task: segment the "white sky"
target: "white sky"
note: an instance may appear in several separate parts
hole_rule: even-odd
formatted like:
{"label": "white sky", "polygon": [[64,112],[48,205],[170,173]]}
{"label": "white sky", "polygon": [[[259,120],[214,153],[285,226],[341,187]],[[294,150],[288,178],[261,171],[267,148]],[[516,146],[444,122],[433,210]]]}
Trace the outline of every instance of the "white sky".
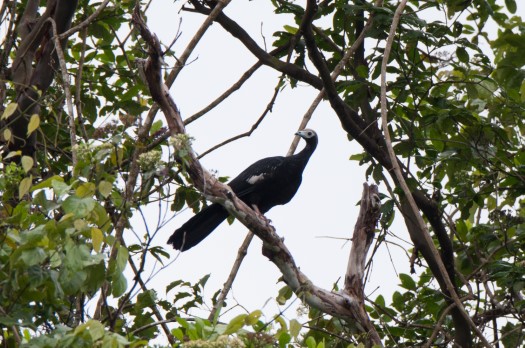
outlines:
{"label": "white sky", "polygon": [[[292,253],[301,269],[316,285],[329,289],[345,274],[351,244],[335,238],[351,238],[359,207],[355,205],[361,196],[365,169],[349,159],[350,155],[361,152],[361,148],[354,142],[349,142],[335,114],[326,103],[321,103],[308,127],[316,130],[319,135],[319,145],[305,171],[301,188],[290,204],[273,208],[266,216],[270,219]],[[208,104],[234,83],[257,59],[237,40],[224,31],[218,24],[213,24],[190,58],[191,64],[184,68],[171,90],[172,94],[184,117],[188,117]],[[297,89],[286,88],[279,96],[273,110],[252,136],[229,144],[203,158],[202,163],[206,168],[217,171],[219,175],[233,177],[253,162],[264,157],[286,154],[302,117],[317,94],[316,90],[302,84]],[[272,96],[279,75],[273,70],[264,67],[259,69],[249,81],[227,101],[204,117],[188,126],[186,131],[195,138],[194,149],[199,153],[224,140],[248,130],[261,114]],[[165,286],[176,279],[195,282],[206,274],[212,273],[204,294],[209,298],[226,280],[246,233],[244,226],[236,221],[232,226],[224,223],[202,243],[187,252],[180,254],[175,262],[161,272],[148,284],[165,297]],[[273,299],[284,283],[277,284],[280,274],[275,266],[261,254],[261,242],[255,238],[233,286],[228,302],[230,306],[236,301],[249,311],[263,309],[268,318],[279,312],[280,308]],[[224,11],[246,29],[260,45],[264,45],[262,33],[270,51],[273,32],[292,22],[289,17],[282,15],[276,16],[269,1],[233,1]],[[182,35],[174,47],[179,55],[204,19],[202,15],[178,11],[180,2],[154,1],[148,13],[148,24],[164,43],[169,44],[177,31],[182,16]],[[391,293],[399,282],[395,272],[409,273],[409,260],[399,247],[390,246],[388,251],[383,243],[375,257],[370,280],[366,285],[366,293],[374,299],[381,292],[389,302]],[[163,245],[173,231],[194,214],[189,209],[174,218],[154,241]],[[397,215],[391,231],[402,239],[409,240],[401,216]],[[525,6],[519,1],[518,15],[525,16]],[[290,318],[296,317],[296,312],[292,308],[283,314]],[[152,212],[151,220],[156,222],[157,214]],[[223,320],[230,318],[239,311],[229,314]],[[299,150],[305,145],[301,141]],[[173,298],[173,291],[167,298]]]}

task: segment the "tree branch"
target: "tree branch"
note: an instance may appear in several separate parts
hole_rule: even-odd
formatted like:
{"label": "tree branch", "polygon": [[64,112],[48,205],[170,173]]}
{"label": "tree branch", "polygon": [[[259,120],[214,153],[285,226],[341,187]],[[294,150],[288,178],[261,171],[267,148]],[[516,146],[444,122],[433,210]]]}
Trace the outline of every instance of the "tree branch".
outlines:
{"label": "tree branch", "polygon": [[359,316],[358,321],[365,329],[368,334],[367,338],[369,346],[378,345],[382,345],[381,340],[365,309],[364,300],[364,272],[367,254],[372,242],[380,215],[380,208],[381,204],[377,185],[368,186],[365,182],[360,203],[360,209],[352,238],[352,246],[349,258],[346,276],[345,277],[345,286],[344,291],[350,296],[356,297],[359,302],[359,311],[355,314]]}
{"label": "tree branch", "polygon": [[[401,0],[395,12],[390,31],[386,44],[381,69],[381,113],[383,132],[388,152],[392,165],[392,169],[402,190],[411,210],[411,216],[415,217],[416,221],[410,221],[411,224],[415,224],[422,235],[425,243],[430,250],[436,263],[447,290],[460,313],[471,328],[475,332],[486,347],[490,347],[489,343],[471,319],[458,296],[454,285],[444,264],[438,251],[435,247],[426,225],[422,217],[419,213],[418,207],[406,182],[398,164],[397,158],[393,149],[388,128],[386,90],[386,80],[388,61],[396,30],[402,13],[406,4],[407,0]],[[455,343],[463,347],[470,347],[472,343],[469,335],[466,336],[462,333],[457,333],[456,338],[461,341]]]}
{"label": "tree branch", "polygon": [[[208,200],[221,204],[236,218],[263,241],[263,254],[278,267],[289,287],[306,303],[328,314],[350,322],[354,322],[359,319],[358,313],[360,304],[357,298],[343,293],[330,292],[316,286],[299,269],[283,241],[268,221],[255,212],[241,200],[234,195],[229,187],[212,177],[210,173],[203,168],[192,150],[184,160],[188,173],[196,188],[205,195]],[[153,99],[160,107],[166,117],[169,128],[172,134],[184,134],[184,126],[179,112],[167,89],[162,80],[161,72],[161,48],[158,39],[150,32],[136,8],[132,20],[134,25],[148,45],[148,60],[145,65],[146,80]]]}
{"label": "tree branch", "polygon": [[228,294],[231,289],[233,282],[237,275],[241,265],[247,253],[248,248],[253,238],[254,234],[249,230],[243,242],[238,251],[237,256],[231,271],[221,291],[216,303],[213,307],[208,317],[208,321],[214,321],[216,316],[220,311]]}
{"label": "tree branch", "polygon": [[76,147],[77,143],[76,136],[76,130],[74,112],[69,77],[66,64],[64,53],[61,46],[57,30],[56,22],[52,18],[48,18],[51,23],[53,36],[52,38],[54,43],[62,77],[62,81],[64,90],[69,120],[69,127],[71,147],[72,161],[72,165],[74,169],[77,164],[77,151]]}
{"label": "tree branch", "polygon": [[[262,63],[271,67],[276,70],[286,74],[296,79],[307,83],[319,90],[323,88],[322,82],[319,78],[305,70],[291,63],[284,62],[273,56],[260,47],[242,27],[228,17],[223,12],[216,17],[215,21],[219,23],[223,28],[233,36],[241,41],[250,52],[259,59]],[[210,10],[201,4],[196,0],[189,0],[194,7],[196,12],[204,14],[210,13]]]}
{"label": "tree branch", "polygon": [[[339,62],[331,74],[331,79],[334,83],[341,73],[343,69],[359,47],[361,46],[367,33],[373,24],[373,13],[369,18],[365,26],[355,41],[345,53],[343,57]],[[317,107],[325,96],[326,92],[325,88],[323,87],[314,100],[305,114],[298,129],[300,130],[306,128],[307,125]],[[295,135],[287,155],[292,155],[295,151],[301,138]],[[374,6],[381,6],[384,0],[376,0]]]}

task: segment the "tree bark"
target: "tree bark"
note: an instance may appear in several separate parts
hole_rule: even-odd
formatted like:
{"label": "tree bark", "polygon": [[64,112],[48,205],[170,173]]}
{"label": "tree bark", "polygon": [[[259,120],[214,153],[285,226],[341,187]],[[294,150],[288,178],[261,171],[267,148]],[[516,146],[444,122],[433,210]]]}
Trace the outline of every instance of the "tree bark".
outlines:
{"label": "tree bark", "polygon": [[[49,20],[55,21],[58,35],[69,29],[76,9],[78,0],[48,0],[45,13],[36,21],[37,7],[38,2],[30,0],[27,6],[18,29],[19,35],[22,39],[12,66],[12,76],[17,92],[16,101],[18,105],[17,110],[7,121],[7,126],[12,130],[12,139],[7,146],[9,151],[21,151],[21,154],[33,157],[36,149],[36,131],[27,136],[30,117],[34,114],[40,114],[40,105],[39,100],[52,83],[59,66],[59,61],[53,40],[53,34]],[[67,38],[60,40],[62,52],[66,50]]]}

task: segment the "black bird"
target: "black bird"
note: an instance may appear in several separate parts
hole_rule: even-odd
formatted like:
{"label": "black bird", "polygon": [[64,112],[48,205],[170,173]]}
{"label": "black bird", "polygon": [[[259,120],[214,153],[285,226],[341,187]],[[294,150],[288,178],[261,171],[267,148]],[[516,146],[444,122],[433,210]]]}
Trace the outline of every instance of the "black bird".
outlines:
{"label": "black bird", "polygon": [[[229,183],[232,190],[243,202],[264,214],[274,206],[288,203],[296,193],[302,181],[302,174],[309,159],[316,147],[318,142],[317,134],[312,129],[306,129],[295,133],[306,141],[306,146],[302,151],[294,155],[285,157],[281,156],[270,157],[259,160],[247,168]],[[229,216],[227,210],[219,204],[215,203],[204,208],[174,232],[167,242],[177,249],[183,251],[190,249],[202,241]]]}

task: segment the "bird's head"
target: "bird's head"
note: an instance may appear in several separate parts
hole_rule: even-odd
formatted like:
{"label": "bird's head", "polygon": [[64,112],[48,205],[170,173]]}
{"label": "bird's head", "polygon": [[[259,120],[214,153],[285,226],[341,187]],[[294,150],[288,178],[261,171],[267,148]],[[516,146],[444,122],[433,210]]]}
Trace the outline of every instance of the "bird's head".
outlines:
{"label": "bird's head", "polygon": [[318,137],[315,131],[311,129],[303,129],[303,130],[296,132],[295,135],[297,135],[306,140]]}

